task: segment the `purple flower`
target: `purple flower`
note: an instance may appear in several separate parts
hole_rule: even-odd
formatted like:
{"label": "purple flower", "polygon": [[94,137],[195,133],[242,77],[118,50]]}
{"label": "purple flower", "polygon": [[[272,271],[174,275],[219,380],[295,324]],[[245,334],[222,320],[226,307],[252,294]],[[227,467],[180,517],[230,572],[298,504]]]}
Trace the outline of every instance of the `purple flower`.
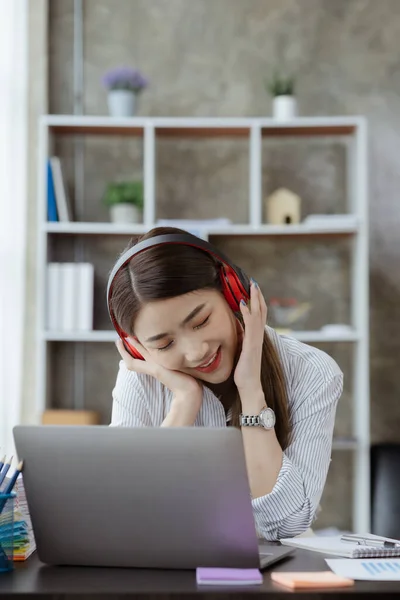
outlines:
{"label": "purple flower", "polygon": [[147,87],[149,83],[147,79],[142,75],[138,69],[134,69],[127,67],[119,67],[109,71],[103,76],[102,81],[104,87],[110,90],[131,90],[137,93]]}

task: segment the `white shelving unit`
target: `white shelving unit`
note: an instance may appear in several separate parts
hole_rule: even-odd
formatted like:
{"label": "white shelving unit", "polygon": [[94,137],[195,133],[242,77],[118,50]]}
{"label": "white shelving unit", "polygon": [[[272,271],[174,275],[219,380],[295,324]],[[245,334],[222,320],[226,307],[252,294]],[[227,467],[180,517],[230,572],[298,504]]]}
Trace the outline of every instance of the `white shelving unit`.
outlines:
{"label": "white shelving unit", "polygon": [[[304,225],[306,224],[279,226],[281,225],[262,225],[256,226],[231,224],[229,227],[224,227],[202,228],[205,237],[209,237],[209,235],[225,235],[229,236],[236,235],[277,236],[310,235],[337,235],[355,233],[358,231],[358,225],[349,225],[345,224],[338,226],[334,224],[323,226]],[[106,223],[59,223],[49,222],[43,224],[43,231],[50,233],[79,234],[95,235],[104,234],[117,234],[132,235],[146,232],[149,227],[142,225],[134,225],[128,226]]]}
{"label": "white shelving unit", "polygon": [[[59,341],[82,342],[108,342],[115,341],[117,337],[116,333],[112,330],[95,330],[87,332],[42,331],[42,338],[47,341]],[[303,342],[325,343],[332,342],[355,342],[359,340],[359,337],[355,331],[338,335],[333,335],[318,331],[291,331],[289,335]]]}
{"label": "white shelving unit", "polygon": [[[334,449],[354,452],[353,530],[368,531],[370,522],[369,407],[368,226],[367,193],[367,126],[364,117],[330,117],[300,118],[284,123],[266,118],[135,118],[122,119],[90,116],[49,115],[41,118],[39,140],[37,290],[37,379],[36,395],[38,412],[42,412],[46,407],[47,387],[47,364],[48,342],[113,342],[116,338],[114,331],[68,332],[46,331],[45,280],[49,237],[67,235],[130,235],[147,231],[155,225],[156,210],[155,201],[155,151],[158,138],[214,138],[218,137],[249,138],[249,222],[224,228],[204,229],[203,234],[206,240],[210,235],[231,236],[325,236],[346,235],[352,238],[351,274],[351,331],[337,336],[328,335],[321,331],[299,331],[291,333],[303,342],[348,342],[352,344],[354,369],[352,386],[353,398],[353,424],[352,439],[335,439]],[[53,136],[61,135],[125,135],[143,139],[143,164],[145,199],[143,225],[118,226],[108,223],[78,222],[68,223],[47,223],[46,162],[51,151]],[[262,140],[266,137],[345,136],[347,141],[347,211],[355,217],[354,223],[344,226],[326,225],[319,227],[303,224],[288,226],[275,226],[262,224],[262,192],[261,173]]]}

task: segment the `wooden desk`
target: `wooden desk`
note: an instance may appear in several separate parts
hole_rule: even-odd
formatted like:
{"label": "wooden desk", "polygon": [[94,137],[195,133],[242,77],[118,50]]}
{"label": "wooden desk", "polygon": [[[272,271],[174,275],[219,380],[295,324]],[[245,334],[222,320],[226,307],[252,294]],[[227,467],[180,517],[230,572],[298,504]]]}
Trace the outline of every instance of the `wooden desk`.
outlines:
{"label": "wooden desk", "polygon": [[[269,575],[270,570],[291,571],[315,571],[328,569],[323,556],[303,550],[296,550],[296,554],[275,565],[263,572],[265,582],[260,586],[236,587],[215,587],[197,586],[194,571],[176,571],[80,567],[53,567],[42,565],[35,554],[24,563],[18,564],[14,572],[0,575],[0,600],[9,600],[17,598],[67,600],[100,600],[137,598],[143,600],[169,600],[173,599],[186,600],[192,598],[199,599],[206,596],[207,600],[242,599],[264,597],[271,600],[300,594],[279,587],[271,582]],[[400,598],[400,582],[356,582],[355,586],[341,591],[322,591],[301,593],[303,598],[311,595],[316,599],[334,600],[340,596],[351,594],[352,598],[377,598],[384,595],[386,600]]]}

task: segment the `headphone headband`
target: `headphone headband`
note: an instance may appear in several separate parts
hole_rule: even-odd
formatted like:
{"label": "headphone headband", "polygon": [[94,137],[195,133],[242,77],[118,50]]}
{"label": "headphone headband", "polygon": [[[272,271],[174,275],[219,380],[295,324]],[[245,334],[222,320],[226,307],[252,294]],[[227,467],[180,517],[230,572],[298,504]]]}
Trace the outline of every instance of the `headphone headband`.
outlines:
{"label": "headphone headband", "polygon": [[134,358],[144,359],[135,347],[129,343],[127,336],[118,325],[113,311],[111,307],[111,297],[114,280],[117,274],[133,257],[150,248],[165,244],[179,244],[191,246],[210,254],[220,263],[219,270],[223,293],[229,305],[233,311],[238,311],[240,299],[244,297],[249,297],[250,293],[250,281],[246,274],[238,267],[231,262],[225,255],[210,244],[191,234],[168,234],[155,236],[138,243],[123,254],[117,261],[110,274],[107,287],[107,304],[109,315],[115,329],[122,340],[125,348]]}
{"label": "headphone headband", "polygon": [[113,268],[109,277],[107,288],[107,299],[109,303],[113,280],[118,272],[122,268],[136,255],[151,247],[155,247],[164,244],[180,244],[192,246],[213,255],[218,260],[235,271],[245,289],[249,292],[249,280],[246,274],[238,267],[231,262],[224,254],[209,243],[189,233],[187,234],[169,234],[159,235],[139,242],[122,255],[117,261]]}

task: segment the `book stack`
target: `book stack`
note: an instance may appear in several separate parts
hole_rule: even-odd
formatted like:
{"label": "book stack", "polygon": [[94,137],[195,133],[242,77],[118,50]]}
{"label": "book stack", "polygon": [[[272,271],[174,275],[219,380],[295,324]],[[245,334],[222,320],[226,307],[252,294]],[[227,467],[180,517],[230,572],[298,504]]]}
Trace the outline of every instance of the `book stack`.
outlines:
{"label": "book stack", "polygon": [[15,499],[14,510],[14,561],[22,561],[27,559],[35,550],[36,546],[31,519],[28,507],[22,475],[20,475],[14,489],[17,495]]}
{"label": "book stack", "polygon": [[14,502],[14,523],[12,524],[11,516],[7,509],[0,515],[0,537],[2,548],[13,547],[13,561],[24,561],[35,551],[36,545],[29,511],[24,487],[22,474],[20,475],[13,490],[16,495]]}
{"label": "book stack", "polygon": [[47,268],[47,330],[52,331],[89,331],[93,329],[93,306],[94,284],[94,266],[90,263],[48,263]]}

